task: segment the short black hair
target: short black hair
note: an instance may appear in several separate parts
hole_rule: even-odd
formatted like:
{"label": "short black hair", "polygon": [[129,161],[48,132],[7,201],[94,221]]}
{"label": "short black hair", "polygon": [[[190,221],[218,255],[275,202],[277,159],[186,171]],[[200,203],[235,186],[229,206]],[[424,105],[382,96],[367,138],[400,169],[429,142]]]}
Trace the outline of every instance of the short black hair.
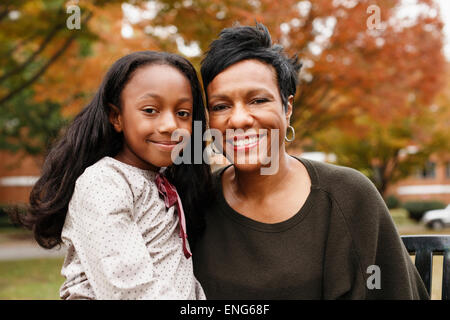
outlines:
{"label": "short black hair", "polygon": [[295,54],[291,59],[283,52],[283,47],[278,44],[272,44],[272,40],[267,27],[260,23],[256,23],[256,27],[236,25],[230,28],[226,28],[222,30],[218,38],[211,43],[207,51],[201,64],[201,74],[205,91],[210,83],[218,74],[230,66],[243,60],[254,59],[261,61],[272,66],[276,70],[278,85],[282,102],[286,111],[289,95],[295,96],[298,83],[298,74],[302,65]]}

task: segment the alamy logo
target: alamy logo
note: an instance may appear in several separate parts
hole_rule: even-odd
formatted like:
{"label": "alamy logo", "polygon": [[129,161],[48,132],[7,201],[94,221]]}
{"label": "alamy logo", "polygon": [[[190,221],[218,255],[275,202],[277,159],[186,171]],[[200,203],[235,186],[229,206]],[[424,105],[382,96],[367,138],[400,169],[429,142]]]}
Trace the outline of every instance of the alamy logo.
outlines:
{"label": "alamy logo", "polygon": [[381,10],[379,6],[375,5],[371,5],[367,8],[366,13],[371,14],[368,18],[366,22],[367,28],[370,30],[374,30],[374,29],[378,30],[382,30],[383,29],[383,25],[381,21]]}
{"label": "alamy logo", "polygon": [[367,268],[366,273],[371,274],[368,278],[366,282],[367,288],[371,290],[376,289],[381,289],[381,274],[380,267],[376,265],[371,265]]}
{"label": "alamy logo", "polygon": [[69,30],[74,30],[72,29],[80,30],[81,28],[81,10],[79,6],[77,5],[78,1],[78,0],[74,0],[75,4],[73,4],[68,5],[66,9],[66,13],[70,15],[66,20],[66,25]]}

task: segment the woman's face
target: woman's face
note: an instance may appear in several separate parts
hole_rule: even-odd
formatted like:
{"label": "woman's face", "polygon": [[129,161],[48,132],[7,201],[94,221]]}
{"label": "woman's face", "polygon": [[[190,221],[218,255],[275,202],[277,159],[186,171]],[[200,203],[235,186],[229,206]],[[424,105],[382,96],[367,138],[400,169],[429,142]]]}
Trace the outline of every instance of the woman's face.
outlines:
{"label": "woman's face", "polygon": [[210,124],[211,129],[216,129],[220,131],[223,137],[219,144],[228,160],[232,162],[237,170],[256,170],[274,160],[278,161],[284,151],[284,140],[286,129],[289,124],[289,118],[292,112],[292,97],[289,97],[288,107],[285,113],[278,87],[276,73],[273,67],[257,60],[252,59],[239,62],[229,67],[217,75],[207,87],[208,105]]}
{"label": "woman's face", "polygon": [[171,152],[180,141],[171,141],[172,133],[177,129],[183,129],[192,132],[193,97],[189,80],[178,70],[172,66],[155,64],[141,67],[136,71],[121,93],[121,99],[122,107],[120,111],[112,114],[110,119],[116,130],[122,132],[124,136],[124,148],[119,155],[121,159],[129,164],[145,169],[154,169],[172,165]]}

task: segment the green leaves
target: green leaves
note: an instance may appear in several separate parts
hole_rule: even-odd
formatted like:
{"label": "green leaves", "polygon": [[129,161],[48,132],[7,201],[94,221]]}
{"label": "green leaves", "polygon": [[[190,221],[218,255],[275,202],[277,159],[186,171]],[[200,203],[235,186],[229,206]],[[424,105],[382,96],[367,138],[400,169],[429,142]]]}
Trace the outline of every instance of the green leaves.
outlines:
{"label": "green leaves", "polygon": [[62,128],[67,124],[68,120],[61,115],[61,106],[51,101],[46,101],[42,103],[36,103],[32,102],[33,91],[28,89],[24,91],[13,99],[0,110],[0,149],[4,149],[16,152],[20,150],[24,151],[29,154],[36,155],[45,153],[47,148],[57,136]]}

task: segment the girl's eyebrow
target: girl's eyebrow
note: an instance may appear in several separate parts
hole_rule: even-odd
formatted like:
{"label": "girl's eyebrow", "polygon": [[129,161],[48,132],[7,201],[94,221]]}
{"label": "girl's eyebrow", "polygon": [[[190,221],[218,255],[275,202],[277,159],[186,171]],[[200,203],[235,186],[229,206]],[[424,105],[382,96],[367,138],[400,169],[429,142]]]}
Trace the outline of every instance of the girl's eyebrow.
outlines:
{"label": "girl's eyebrow", "polygon": [[152,98],[159,99],[161,98],[158,94],[154,93],[147,93],[143,95],[139,98],[138,97],[138,101],[140,100],[144,100],[148,98]]}
{"label": "girl's eyebrow", "polygon": [[187,102],[192,102],[192,99],[188,97],[183,97],[178,99],[178,103]]}
{"label": "girl's eyebrow", "polygon": [[[158,100],[161,100],[162,98],[161,96],[155,93],[147,93],[138,98],[138,101],[144,100],[148,98],[154,98]],[[182,97],[178,99],[177,103],[187,102],[191,102],[193,100],[189,97]]]}

